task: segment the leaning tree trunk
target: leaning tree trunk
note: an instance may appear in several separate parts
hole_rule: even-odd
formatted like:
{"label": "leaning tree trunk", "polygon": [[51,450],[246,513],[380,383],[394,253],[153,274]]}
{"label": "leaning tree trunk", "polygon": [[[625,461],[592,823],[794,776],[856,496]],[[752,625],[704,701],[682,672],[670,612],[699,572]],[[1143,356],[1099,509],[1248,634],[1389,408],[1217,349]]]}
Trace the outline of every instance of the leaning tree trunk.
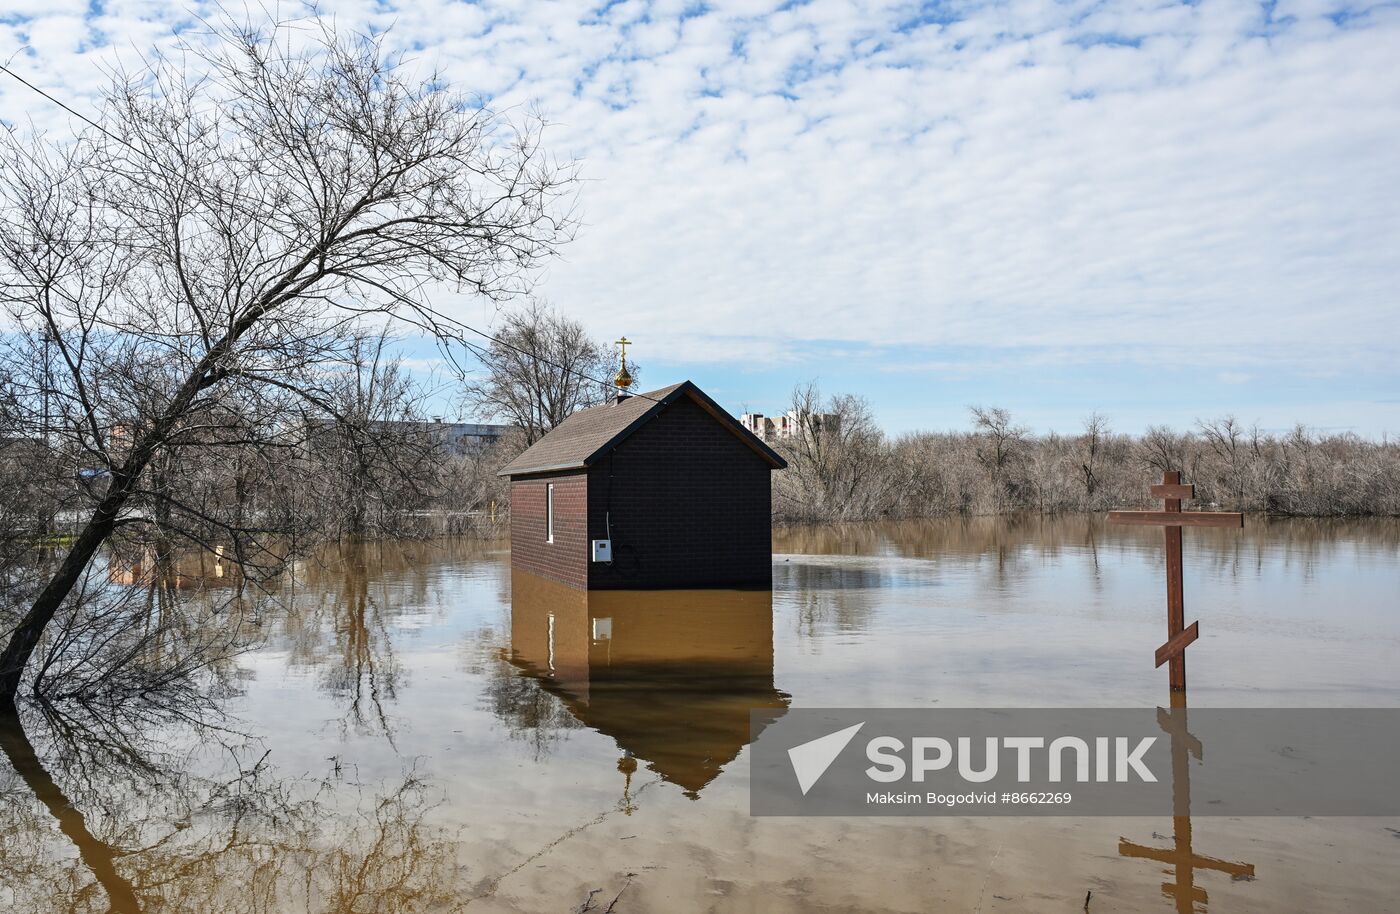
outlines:
{"label": "leaning tree trunk", "polygon": [[13,704],[27,664],[44,630],[77,584],[97,551],[113,532],[123,510],[136,490],[139,479],[168,435],[188,413],[198,394],[219,380],[218,367],[238,338],[250,328],[264,308],[260,308],[242,319],[202,357],[160,416],[145,433],[135,441],[126,462],[112,473],[111,484],[57,570],[14,631],[0,659],[0,709]]}
{"label": "leaning tree trunk", "polygon": [[74,588],[103,542],[111,535],[119,515],[130,496],[130,477],[123,477],[119,485],[114,478],[114,485],[99,504],[58,568],[13,633],[0,659],[0,707],[12,706],[26,666],[44,630]]}
{"label": "leaning tree trunk", "polygon": [[94,555],[115,528],[123,509],[136,491],[137,482],[174,428],[185,419],[200,393],[220,381],[225,375],[223,368],[226,358],[245,333],[275,306],[302,293],[319,278],[319,273],[309,278],[300,275],[318,258],[319,250],[313,247],[267,291],[205,352],[151,427],[134,442],[126,462],[112,473],[112,483],[58,569],[15,630],[0,659],[0,709],[13,704],[27,664],[43,632],[83,574]]}

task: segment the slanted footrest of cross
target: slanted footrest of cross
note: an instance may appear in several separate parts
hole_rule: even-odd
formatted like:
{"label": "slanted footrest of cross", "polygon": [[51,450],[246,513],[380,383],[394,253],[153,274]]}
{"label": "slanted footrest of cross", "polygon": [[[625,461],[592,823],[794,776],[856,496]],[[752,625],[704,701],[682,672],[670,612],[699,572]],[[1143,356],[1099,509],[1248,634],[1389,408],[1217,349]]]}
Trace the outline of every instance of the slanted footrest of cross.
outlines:
{"label": "slanted footrest of cross", "polygon": [[1199,621],[1192,624],[1158,648],[1155,655],[1155,666],[1159,667],[1173,657],[1184,652],[1186,647],[1199,637]]}

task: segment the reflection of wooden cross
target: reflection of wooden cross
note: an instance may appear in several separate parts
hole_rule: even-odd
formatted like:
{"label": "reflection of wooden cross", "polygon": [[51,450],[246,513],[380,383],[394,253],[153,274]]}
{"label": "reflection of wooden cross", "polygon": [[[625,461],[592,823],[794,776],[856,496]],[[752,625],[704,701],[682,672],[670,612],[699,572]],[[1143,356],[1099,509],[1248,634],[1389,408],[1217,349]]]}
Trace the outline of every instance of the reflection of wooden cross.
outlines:
{"label": "reflection of wooden cross", "polygon": [[1181,500],[1194,498],[1194,486],[1181,484],[1179,471],[1166,471],[1163,476],[1163,484],[1151,486],[1152,496],[1164,499],[1164,511],[1110,511],[1107,520],[1112,524],[1165,526],[1167,581],[1168,639],[1155,653],[1156,667],[1170,660],[1170,688],[1174,691],[1185,690],[1185,648],[1199,636],[1199,622],[1194,622],[1187,628],[1184,623],[1182,536],[1181,527],[1186,526],[1243,528],[1243,515],[1239,513],[1211,512],[1182,512]]}
{"label": "reflection of wooden cross", "polygon": [[1193,850],[1190,808],[1189,755],[1202,758],[1201,742],[1187,731],[1185,691],[1173,691],[1172,696],[1172,712],[1158,711],[1159,726],[1171,736],[1173,778],[1174,830],[1172,849],[1162,849],[1141,845],[1120,837],[1119,852],[1121,856],[1153,860],[1175,869],[1175,881],[1161,884],[1163,894],[1174,899],[1177,914],[1194,914],[1196,904],[1205,905],[1208,897],[1206,891],[1194,884],[1196,869],[1216,870],[1236,878],[1253,879],[1255,872],[1253,864],[1236,863],[1197,854]]}

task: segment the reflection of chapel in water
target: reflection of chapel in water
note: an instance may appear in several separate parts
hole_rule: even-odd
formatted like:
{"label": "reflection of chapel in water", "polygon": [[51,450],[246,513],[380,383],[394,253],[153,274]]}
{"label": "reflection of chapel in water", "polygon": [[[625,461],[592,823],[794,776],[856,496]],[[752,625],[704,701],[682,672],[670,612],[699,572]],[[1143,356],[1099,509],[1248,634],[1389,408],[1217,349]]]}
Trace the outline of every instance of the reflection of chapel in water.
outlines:
{"label": "reflection of chapel in water", "polygon": [[512,574],[511,663],[560,699],[579,722],[614,739],[623,755],[618,768],[629,776],[638,761],[694,798],[750,741],[750,709],[783,712],[790,697],[773,686],[772,591],[686,590],[660,591],[583,591],[516,569]]}

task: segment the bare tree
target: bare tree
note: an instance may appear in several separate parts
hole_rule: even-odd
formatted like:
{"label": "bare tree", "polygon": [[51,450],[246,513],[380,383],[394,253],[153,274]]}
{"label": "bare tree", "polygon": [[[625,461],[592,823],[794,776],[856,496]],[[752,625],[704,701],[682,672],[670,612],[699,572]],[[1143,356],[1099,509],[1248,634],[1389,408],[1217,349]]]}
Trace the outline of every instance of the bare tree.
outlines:
{"label": "bare tree", "polygon": [[[1245,429],[1233,414],[1211,421],[1198,420],[1197,425],[1203,439],[1216,459],[1217,483],[1227,493],[1234,504],[1240,504],[1244,501],[1246,485],[1246,464],[1248,454]],[[1258,433],[1256,428],[1255,437],[1257,443]]]}
{"label": "bare tree", "polygon": [[969,408],[974,420],[974,428],[985,444],[977,450],[979,459],[995,476],[1003,477],[1011,463],[1020,455],[1027,433],[1025,428],[1013,423],[1010,412],[1004,408],[973,406]]}
{"label": "bare tree", "polygon": [[1010,412],[1004,408],[972,406],[970,410],[979,444],[976,450],[977,459],[989,476],[995,491],[999,509],[1020,503],[1021,488],[1013,472],[1016,464],[1024,457],[1028,431],[1025,427],[1014,424]]}
{"label": "bare tree", "polygon": [[[417,80],[373,38],[344,38],[303,22],[263,28],[215,26],[209,39],[114,81],[103,99],[100,123],[62,142],[10,133],[0,140],[0,300],[21,332],[6,337],[6,363],[42,366],[23,380],[32,417],[53,409],[53,433],[77,469],[97,480],[74,496],[79,531],[0,654],[0,701],[13,701],[30,655],[104,543],[122,526],[171,523],[172,536],[210,525],[237,541],[262,527],[257,517],[239,525],[148,484],[158,462],[197,445],[207,453],[222,447],[276,448],[275,425],[261,411],[302,395],[304,376],[339,353],[348,327],[367,314],[391,315],[447,340],[457,336],[453,325],[417,297],[429,283],[441,282],[499,300],[524,291],[531,270],[569,235],[567,216],[556,215],[573,175],[548,159],[539,146],[539,124],[515,126],[450,90],[434,75]],[[33,357],[40,339],[50,348],[51,361]]]}
{"label": "bare tree", "polygon": [[795,434],[777,442],[790,465],[775,481],[780,514],[811,519],[848,519],[877,516],[886,511],[901,480],[866,400],[852,395],[838,395],[825,399],[814,382],[795,388],[790,409],[795,421]]}
{"label": "bare tree", "polygon": [[449,458],[440,477],[433,505],[443,512],[450,532],[489,531],[509,519],[509,480],[498,475],[498,471],[526,448],[524,429],[514,428],[504,432],[496,442]]}
{"label": "bare tree", "polygon": [[1097,412],[1093,412],[1084,421],[1083,426],[1084,430],[1080,440],[1081,460],[1080,466],[1083,474],[1083,483],[1086,496],[1092,497],[1098,488],[1099,482],[1096,472],[1098,462],[1104,447],[1105,439],[1109,433],[1108,420]]}
{"label": "bare tree", "polygon": [[[580,324],[537,300],[520,309],[506,312],[489,348],[481,354],[485,377],[468,382],[463,395],[469,408],[484,418],[499,418],[524,430],[527,447],[578,409],[600,404],[613,392],[609,382],[616,366],[611,345],[591,338]],[[634,379],[640,374],[636,365],[628,363]]]}
{"label": "bare tree", "polygon": [[322,409],[307,408],[306,448],[310,466],[302,471],[316,492],[327,524],[343,536],[357,537],[403,532],[397,518],[405,512],[426,506],[448,457],[444,443],[423,420],[421,405],[425,395],[403,367],[402,360],[389,351],[392,340],[386,327],[377,332],[355,332],[345,352],[345,363],[325,372],[324,391],[317,397]]}
{"label": "bare tree", "polygon": [[1189,434],[1182,435],[1165,426],[1149,426],[1138,445],[1142,461],[1149,467],[1164,472],[1171,470],[1184,471],[1188,469],[1186,465],[1193,442]]}

